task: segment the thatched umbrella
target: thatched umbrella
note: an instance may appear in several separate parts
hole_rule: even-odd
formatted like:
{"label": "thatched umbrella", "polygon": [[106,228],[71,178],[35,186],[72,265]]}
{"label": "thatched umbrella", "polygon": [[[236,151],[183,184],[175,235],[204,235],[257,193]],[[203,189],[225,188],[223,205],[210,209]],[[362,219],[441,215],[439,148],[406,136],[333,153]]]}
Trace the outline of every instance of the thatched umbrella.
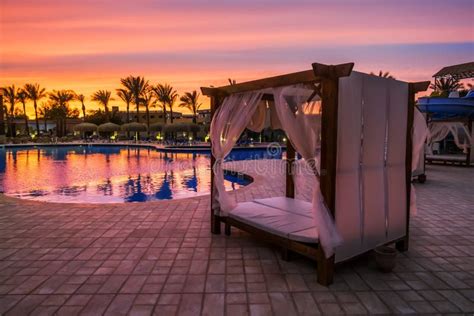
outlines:
{"label": "thatched umbrella", "polygon": [[162,123],[153,123],[155,124],[151,124],[149,129],[151,130],[149,131],[155,131],[159,132],[163,131],[164,124]]}
{"label": "thatched umbrella", "polygon": [[110,133],[118,131],[120,131],[120,126],[114,123],[108,122],[109,123],[105,123],[98,126],[98,131],[101,132],[106,133]]}
{"label": "thatched umbrella", "polygon": [[192,133],[197,132],[201,129],[199,125],[194,123],[180,122],[181,123],[176,123],[168,124],[164,126],[163,131],[167,133],[182,132],[187,132]]}
{"label": "thatched umbrella", "polygon": [[74,130],[82,133],[83,132],[92,132],[96,131],[98,127],[96,124],[84,122],[85,123],[81,123],[75,126],[74,125]]}
{"label": "thatched umbrella", "polygon": [[147,131],[147,128],[145,124],[137,123],[138,122],[133,122],[131,123],[123,124],[121,127],[122,131],[133,132],[143,132]]}

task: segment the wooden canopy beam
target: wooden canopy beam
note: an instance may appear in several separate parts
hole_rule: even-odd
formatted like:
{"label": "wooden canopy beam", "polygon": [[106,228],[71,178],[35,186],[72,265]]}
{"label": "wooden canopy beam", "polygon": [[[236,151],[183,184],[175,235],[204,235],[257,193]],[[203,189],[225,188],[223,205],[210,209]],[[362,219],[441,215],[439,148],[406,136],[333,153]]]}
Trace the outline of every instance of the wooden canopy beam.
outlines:
{"label": "wooden canopy beam", "polygon": [[245,82],[214,88],[216,87],[201,87],[202,95],[226,95],[235,93],[239,93],[270,88],[278,87],[283,86],[301,83],[309,83],[318,81],[318,78],[313,74],[315,73],[311,70],[304,71],[287,74]]}
{"label": "wooden canopy beam", "polygon": [[418,82],[410,82],[411,87],[412,91],[412,92],[416,93],[425,91],[429,88],[430,84],[430,81],[422,81]]}
{"label": "wooden canopy beam", "polygon": [[318,77],[323,78],[330,79],[334,79],[342,77],[345,77],[350,75],[354,67],[354,63],[349,63],[334,65],[328,65],[317,63],[312,64],[314,74]]}
{"label": "wooden canopy beam", "polygon": [[342,77],[347,76],[351,73],[354,63],[350,63],[335,65],[326,65],[317,63],[313,63],[313,70],[309,70],[287,74],[271,77],[219,87],[201,87],[202,94],[207,96],[218,95],[226,95],[264,89],[284,86],[296,84],[320,82],[322,77],[333,73],[337,77]]}

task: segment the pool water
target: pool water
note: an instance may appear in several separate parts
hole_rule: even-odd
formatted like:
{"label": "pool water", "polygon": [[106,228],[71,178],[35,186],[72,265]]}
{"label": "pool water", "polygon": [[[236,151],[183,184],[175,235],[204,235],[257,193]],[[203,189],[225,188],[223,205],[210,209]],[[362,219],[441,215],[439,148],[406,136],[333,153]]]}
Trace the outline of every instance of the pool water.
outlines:
{"label": "pool water", "polygon": [[[0,190],[7,195],[27,199],[52,202],[77,203],[116,203],[176,199],[208,194],[210,190],[210,152],[166,152],[151,148],[127,146],[93,146],[75,146],[29,147],[0,149]],[[233,150],[226,160],[260,159],[265,158],[281,158],[281,153],[269,152],[264,149],[255,149],[251,150]],[[244,176],[226,175],[225,185],[228,190],[235,190],[250,183]]]}

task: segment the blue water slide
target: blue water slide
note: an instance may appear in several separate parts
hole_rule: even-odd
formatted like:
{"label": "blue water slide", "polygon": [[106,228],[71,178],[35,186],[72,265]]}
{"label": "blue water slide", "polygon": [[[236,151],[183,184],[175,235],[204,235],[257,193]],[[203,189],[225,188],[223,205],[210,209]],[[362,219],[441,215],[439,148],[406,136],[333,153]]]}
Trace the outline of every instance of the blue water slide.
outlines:
{"label": "blue water slide", "polygon": [[474,91],[470,91],[466,97],[458,98],[451,98],[423,97],[418,99],[417,106],[421,112],[430,114],[430,117],[435,120],[439,120],[455,118],[459,118],[474,119]]}

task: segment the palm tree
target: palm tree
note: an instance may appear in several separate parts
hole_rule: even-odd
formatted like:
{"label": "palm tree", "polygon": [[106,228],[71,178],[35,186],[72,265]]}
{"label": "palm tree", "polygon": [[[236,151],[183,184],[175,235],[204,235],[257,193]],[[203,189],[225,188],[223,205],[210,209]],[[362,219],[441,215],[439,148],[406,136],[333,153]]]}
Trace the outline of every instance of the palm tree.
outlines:
{"label": "palm tree", "polygon": [[38,118],[37,103],[38,101],[47,96],[46,89],[39,86],[40,85],[36,83],[34,84],[26,84],[24,88],[24,89],[27,93],[28,97],[32,102],[33,100],[35,114],[36,128],[38,134],[40,133],[39,122]]}
{"label": "palm tree", "polygon": [[[380,77],[391,79],[397,79],[391,75],[390,72],[386,71],[388,72],[383,72],[381,69],[378,74],[379,78]],[[371,72],[370,74],[372,75],[376,75],[375,73]]]}
{"label": "palm tree", "polygon": [[133,97],[134,102],[136,107],[137,115],[137,122],[139,122],[139,112],[140,100],[143,94],[147,89],[149,86],[149,82],[142,77],[138,76],[137,77],[131,76],[126,77],[128,78],[123,78],[121,79],[121,83],[125,88],[129,90]]}
{"label": "palm tree", "polygon": [[57,122],[57,136],[63,136],[66,132],[66,120],[70,111],[69,106],[70,101],[74,100],[76,93],[71,90],[54,90],[49,94],[49,98],[52,103],[53,107],[59,114],[55,115]]}
{"label": "palm tree", "polygon": [[28,99],[28,96],[25,90],[21,89],[20,89],[17,94],[17,98],[20,103],[22,103],[23,109],[24,118],[25,122],[25,130],[28,136],[30,136],[28,124],[28,117],[26,111],[26,103]]}
{"label": "palm tree", "polygon": [[202,104],[198,103],[199,95],[195,89],[193,92],[186,92],[180,99],[181,103],[179,105],[180,107],[184,107],[190,110],[193,114],[193,123],[197,123],[197,112]]}
{"label": "palm tree", "polygon": [[75,98],[76,100],[81,102],[81,106],[83,117],[83,121],[85,121],[86,115],[86,108],[84,102],[85,100],[85,96],[83,94],[79,94],[75,96]]}
{"label": "palm tree", "polygon": [[173,106],[175,102],[178,97],[176,90],[174,90],[172,86],[168,84],[158,84],[154,89],[154,91],[159,102],[161,103],[164,115],[164,121],[165,125],[167,123],[167,119],[166,106],[168,106],[170,111],[170,119],[172,124],[173,122]]}
{"label": "palm tree", "polygon": [[169,91],[170,86],[168,85],[158,84],[157,86],[153,87],[153,90],[155,94],[156,99],[160,102],[163,113],[164,119],[164,124],[167,124],[167,107]]}
{"label": "palm tree", "polygon": [[19,91],[20,90],[16,89],[14,85],[9,86],[1,88],[2,92],[6,99],[6,103],[10,104],[10,107],[8,110],[5,104],[5,106],[8,124],[8,134],[10,137],[14,137],[13,124],[13,120],[15,108],[16,103],[18,99],[17,95]]}
{"label": "palm tree", "polygon": [[92,101],[95,101],[99,103],[104,106],[105,113],[106,117],[107,122],[108,121],[110,120],[110,116],[109,111],[108,104],[110,100],[114,100],[111,97],[111,92],[106,90],[99,90],[93,94],[92,97]]}
{"label": "palm tree", "polygon": [[132,94],[129,90],[125,89],[117,89],[117,96],[126,103],[126,123],[129,123],[130,121],[130,103],[131,103],[133,98]]}
{"label": "palm tree", "polygon": [[172,124],[174,119],[173,116],[173,108],[174,104],[178,98],[179,96],[175,90],[173,90],[170,95],[169,98],[168,104],[170,112],[170,116],[171,122]]}
{"label": "palm tree", "polygon": [[141,104],[145,107],[146,113],[147,131],[149,137],[150,134],[150,121],[149,108],[155,106],[154,94],[153,90],[149,87],[143,94],[141,101]]}
{"label": "palm tree", "polygon": [[437,80],[432,85],[431,83],[430,88],[440,93],[440,94],[444,93],[447,94],[452,91],[455,91],[459,89],[463,89],[463,85],[459,82],[459,80],[452,78],[441,78]]}
{"label": "palm tree", "polygon": [[47,126],[47,122],[48,118],[51,118],[51,107],[52,109],[51,101],[49,101],[49,102],[41,104],[38,110],[39,114],[43,117],[44,123],[44,129],[46,133],[48,131]]}

